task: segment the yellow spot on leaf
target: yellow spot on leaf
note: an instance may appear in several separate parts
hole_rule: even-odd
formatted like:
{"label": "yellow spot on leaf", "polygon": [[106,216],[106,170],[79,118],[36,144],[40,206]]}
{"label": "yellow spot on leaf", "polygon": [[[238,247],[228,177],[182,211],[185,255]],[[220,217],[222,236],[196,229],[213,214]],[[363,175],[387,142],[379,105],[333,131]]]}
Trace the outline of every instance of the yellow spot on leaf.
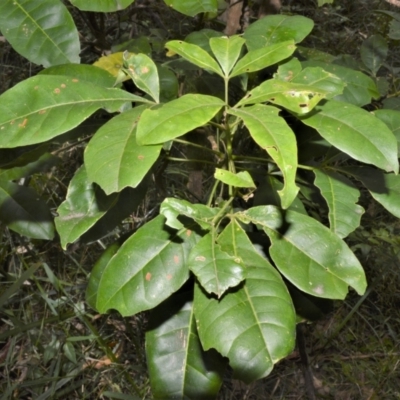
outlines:
{"label": "yellow spot on leaf", "polygon": [[71,80],[73,81],[72,82],[76,83],[80,81],[79,80],[75,78]]}

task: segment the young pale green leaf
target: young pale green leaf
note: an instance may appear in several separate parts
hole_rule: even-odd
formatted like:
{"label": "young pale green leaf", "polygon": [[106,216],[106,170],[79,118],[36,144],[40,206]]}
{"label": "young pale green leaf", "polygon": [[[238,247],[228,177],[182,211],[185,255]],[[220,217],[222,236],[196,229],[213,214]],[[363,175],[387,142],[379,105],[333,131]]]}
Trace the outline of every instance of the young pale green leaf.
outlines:
{"label": "young pale green leaf", "polygon": [[330,100],[323,105],[316,108],[316,112],[302,118],[302,122],[318,131],[320,135],[335,147],[359,161],[374,165],[387,171],[393,171],[397,173],[399,168],[397,156],[397,142],[396,138],[387,126],[372,114],[363,109],[353,105],[343,103],[338,101]]}
{"label": "young pale green leaf", "polygon": [[220,355],[214,350],[204,351],[199,340],[193,310],[192,302],[187,293],[174,295],[152,311],[146,336],[146,356],[149,368],[150,382],[154,399],[158,400],[173,399],[191,399],[214,400],[220,388],[226,363]]}
{"label": "young pale green leaf", "polygon": [[335,64],[321,61],[307,61],[302,62],[303,68],[310,67],[320,67],[324,70],[333,74],[342,80],[346,85],[342,93],[334,98],[337,100],[353,104],[357,106],[361,107],[370,103],[372,98],[376,99],[380,97],[380,95],[375,83],[371,78],[361,72]]}
{"label": "young pale green leaf", "polygon": [[215,172],[214,177],[224,183],[235,187],[250,188],[255,188],[256,186],[251,176],[248,171],[242,171],[237,173],[233,173],[227,170],[216,168]]}
{"label": "young pale green leaf", "polygon": [[119,249],[121,245],[119,242],[116,242],[107,247],[107,248],[101,255],[97,260],[91,272],[87,288],[86,289],[86,300],[90,307],[96,310],[97,298],[99,284],[103,273],[107,265],[111,259],[116,253]]}
{"label": "young pale green leaf", "polygon": [[158,71],[156,65],[150,57],[144,54],[131,54],[128,52],[124,52],[123,59],[124,66],[123,70],[133,81],[138,88],[142,90],[153,98],[159,104],[160,89],[160,85]]}
{"label": "young pale green leaf", "polygon": [[281,277],[274,267],[256,250],[238,223],[234,222],[225,228],[219,239],[222,249],[240,258],[244,261],[246,269],[246,280],[239,288],[229,291],[220,299],[207,295],[200,285],[196,285],[194,303],[195,316],[199,334],[204,350],[215,348],[224,356],[229,358],[230,364],[234,371],[234,377],[248,383],[266,376],[270,373],[275,363],[289,354],[293,350],[295,333],[295,314],[291,298]]}
{"label": "young pale green leaf", "polygon": [[237,62],[230,76],[231,78],[240,74],[254,72],[275,64],[293,54],[296,48],[293,41],[291,40],[250,51]]}
{"label": "young pale green leaf", "polygon": [[99,283],[96,308],[99,312],[103,313],[111,309],[117,310],[124,316],[132,315],[155,307],[177,290],[185,283],[189,276],[189,270],[187,266],[187,257],[190,250],[197,241],[198,237],[193,230],[186,229],[179,234],[169,231],[165,225],[165,218],[159,215],[136,231],[121,247],[105,268]]}
{"label": "young pale green leaf", "polygon": [[0,108],[2,112],[0,116],[0,147],[14,147],[43,142],[70,130],[78,125],[96,111],[101,108],[106,108],[115,112],[127,102],[133,101],[150,103],[149,101],[119,89],[112,89],[94,85],[88,82],[83,82],[76,78],[60,76],[53,76],[39,75],[21,82],[0,96]]}
{"label": "young pale green leaf", "polygon": [[6,225],[12,230],[22,235],[32,238],[50,240],[54,238],[54,229],[53,218],[47,205],[34,190],[29,187],[22,186],[12,182],[0,180],[0,221]]}
{"label": "young pale green leaf", "polygon": [[102,190],[92,184],[89,180],[86,171],[85,166],[82,166],[76,173],[70,182],[67,194],[66,199],[59,207],[57,211],[59,216],[55,218],[56,227],[60,236],[62,248],[65,249],[68,243],[72,243],[80,237],[84,233],[90,229],[109,209],[113,207],[118,198],[117,195],[106,196]]}
{"label": "young pale green leaf", "polygon": [[211,49],[219,63],[225,75],[228,76],[238,59],[241,53],[242,48],[245,41],[243,38],[237,35],[229,37],[225,36],[221,37],[214,37],[210,39],[210,45]]}
{"label": "young pale green leaf", "polygon": [[157,159],[163,145],[141,146],[136,143],[136,129],[138,120],[145,107],[141,106],[127,111],[115,117],[102,126],[93,137],[86,148],[84,157],[87,173],[90,181],[95,182],[100,185],[107,194],[120,191],[125,187],[136,187],[142,180]]}
{"label": "young pale green leaf", "polygon": [[364,271],[358,260],[344,241],[326,227],[311,217],[288,210],[284,215],[276,206],[262,206],[252,208],[237,215],[247,221],[261,226],[271,240],[270,255],[280,272],[292,283],[302,291],[317,297],[336,299],[344,299],[348,291],[348,286],[353,287],[360,295],[364,293],[367,285]]}
{"label": "young pale green leaf", "polygon": [[400,111],[396,110],[385,109],[381,109],[373,112],[374,115],[386,124],[396,137],[398,145],[398,154],[400,154]]}
{"label": "young pale green leaf", "polygon": [[183,135],[188,132],[207,123],[214,117],[224,104],[224,102],[216,97],[197,94],[187,94],[166,104],[159,108],[154,110],[145,110],[142,114],[137,127],[137,141],[139,145],[160,144]]}
{"label": "young pale green leaf", "polygon": [[27,0],[2,0],[0,4],[0,29],[5,38],[9,41],[13,48],[31,62],[48,67],[52,65],[71,63],[79,63],[80,44],[77,30],[70,14],[64,4],[58,0],[43,0],[39,1]]}
{"label": "young pale green leaf", "polygon": [[212,220],[218,213],[220,209],[216,207],[212,208],[202,204],[193,204],[185,200],[173,198],[166,198],[161,204],[160,209],[160,213],[166,217],[166,225],[167,225],[175,229],[181,229],[185,226],[178,220],[178,216],[185,216],[190,218],[200,225],[201,229],[208,230],[212,227]]}
{"label": "young pale green leaf", "polygon": [[241,264],[242,260],[238,257],[232,256],[222,250],[217,242],[216,244],[213,233],[208,233],[193,247],[189,255],[187,264],[189,269],[195,274],[202,287],[209,293],[215,293],[219,299],[225,293],[228,288],[236,286],[245,279],[245,272]]}
{"label": "young pale green leaf", "polygon": [[287,209],[296,197],[298,192],[298,189],[295,183],[297,167],[297,148],[295,135],[284,119],[278,115],[279,110],[277,108],[259,104],[241,109],[230,109],[229,113],[243,119],[244,123],[249,130],[251,135],[258,145],[267,151],[268,153],[277,164],[282,172],[285,181],[284,188],[278,192],[281,197],[282,207]]}
{"label": "young pale green leaf", "polygon": [[196,45],[177,40],[166,42],[165,47],[169,50],[168,55],[172,55],[177,54],[179,55],[188,61],[201,68],[214,72],[218,75],[223,77],[223,73],[220,67],[215,59],[208,53],[200,47]]}
{"label": "young pale green leaf", "polygon": [[361,59],[366,67],[370,70],[373,76],[375,76],[379,69],[387,58],[388,50],[388,44],[384,37],[378,34],[379,35],[373,35],[363,41],[360,51]]}
{"label": "young pale green leaf", "polygon": [[39,75],[52,75],[67,76],[84,81],[89,82],[95,85],[100,86],[107,88],[111,88],[114,86],[116,79],[112,74],[105,70],[101,68],[92,65],[80,64],[63,64],[47,68],[39,72]]}
{"label": "young pale green leaf", "polygon": [[183,14],[193,17],[201,13],[218,13],[218,0],[183,0],[185,1],[179,0],[164,0],[165,3],[173,9]]}
{"label": "young pale green leaf", "polygon": [[354,186],[351,181],[346,178],[343,175],[330,171],[314,169],[314,173],[316,178],[314,184],[319,188],[329,207],[329,215],[330,229],[334,232],[341,238],[347,237],[349,233],[353,232],[360,224],[361,217],[364,212],[364,208],[356,204],[360,196],[360,192]]}
{"label": "young pale green leaf", "polygon": [[134,2],[136,0],[98,0],[94,1],[86,0],[70,0],[71,3],[78,8],[83,11],[104,12],[112,12],[122,10],[124,9]]}
{"label": "young pale green leaf", "polygon": [[265,102],[267,101],[284,107],[285,108],[298,114],[304,114],[308,113],[323,99],[327,97],[329,93],[329,91],[318,86],[289,82],[272,79],[264,82],[249,92],[236,106]]}
{"label": "young pale green leaf", "polygon": [[382,171],[367,167],[341,167],[341,170],[351,174],[353,177],[362,182],[374,198],[376,200],[392,214],[398,218],[400,218],[400,175],[387,174]]}

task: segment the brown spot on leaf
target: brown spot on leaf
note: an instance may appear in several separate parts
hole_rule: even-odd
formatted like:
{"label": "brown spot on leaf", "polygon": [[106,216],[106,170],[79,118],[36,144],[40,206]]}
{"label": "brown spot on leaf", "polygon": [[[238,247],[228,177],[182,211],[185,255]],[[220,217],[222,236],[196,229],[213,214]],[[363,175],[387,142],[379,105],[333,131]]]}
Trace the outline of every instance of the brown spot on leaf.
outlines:
{"label": "brown spot on leaf", "polygon": [[136,157],[140,160],[143,160],[145,157],[142,155],[138,155],[138,157]]}
{"label": "brown spot on leaf", "polygon": [[64,84],[59,85],[62,87],[60,88],[66,88],[66,85]]}
{"label": "brown spot on leaf", "polygon": [[171,274],[167,274],[166,278],[167,276],[167,280],[171,280],[172,279],[172,275]]}
{"label": "brown spot on leaf", "polygon": [[195,261],[199,261],[203,262],[207,259],[203,256],[197,256],[195,259]]}
{"label": "brown spot on leaf", "polygon": [[143,67],[141,70],[142,74],[148,73],[149,72],[149,68],[147,67]]}
{"label": "brown spot on leaf", "polygon": [[59,88],[55,88],[54,91],[55,94],[59,94],[61,90]]}
{"label": "brown spot on leaf", "polygon": [[11,120],[13,121],[10,121],[10,125],[13,125],[15,122],[15,120]]}
{"label": "brown spot on leaf", "polygon": [[190,237],[192,233],[192,231],[191,230],[187,230],[186,232],[186,236]]}
{"label": "brown spot on leaf", "polygon": [[180,261],[180,257],[176,255],[174,255],[174,261],[177,265]]}
{"label": "brown spot on leaf", "polygon": [[150,281],[152,276],[151,273],[148,272],[145,277],[146,281]]}
{"label": "brown spot on leaf", "polygon": [[72,82],[76,83],[80,81],[79,80],[75,78],[71,80],[73,81]]}
{"label": "brown spot on leaf", "polygon": [[21,128],[25,128],[28,121],[28,120],[29,119],[25,118],[22,123],[21,122],[18,126]]}
{"label": "brown spot on leaf", "polygon": [[39,113],[40,114],[44,114],[48,111],[46,110],[39,110],[38,114]]}
{"label": "brown spot on leaf", "polygon": [[34,90],[36,90],[40,87],[38,86],[36,86],[35,85]]}

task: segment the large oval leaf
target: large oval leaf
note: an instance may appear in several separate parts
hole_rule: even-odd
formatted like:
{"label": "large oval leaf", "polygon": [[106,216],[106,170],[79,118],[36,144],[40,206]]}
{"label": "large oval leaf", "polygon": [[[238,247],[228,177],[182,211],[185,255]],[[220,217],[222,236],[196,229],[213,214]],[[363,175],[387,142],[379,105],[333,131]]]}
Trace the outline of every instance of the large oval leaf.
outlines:
{"label": "large oval leaf", "polygon": [[179,0],[164,0],[167,5],[183,14],[193,17],[200,13],[217,13],[218,9],[218,0],[183,0],[185,1]]}
{"label": "large oval leaf", "polygon": [[386,124],[396,137],[398,144],[398,154],[400,154],[400,111],[388,109],[381,109],[373,112],[374,115]]}
{"label": "large oval leaf", "polygon": [[145,107],[137,107],[120,114],[109,121],[99,129],[89,143],[85,151],[85,163],[89,179],[94,182],[100,185],[104,191],[108,194],[119,191],[128,186],[132,187],[136,187],[142,180],[157,159],[163,145],[141,146],[136,143],[136,128],[138,120]]}
{"label": "large oval leaf", "polygon": [[141,145],[160,144],[178,137],[192,130],[209,122],[217,113],[225,103],[216,97],[197,94],[188,94],[170,102],[155,110],[145,110],[140,118],[137,129],[137,142]]}
{"label": "large oval leaf", "polygon": [[393,171],[397,173],[399,168],[397,156],[397,142],[396,138],[387,126],[372,114],[360,108],[350,104],[346,104],[338,101],[331,100],[321,106],[317,106],[316,111],[310,115],[302,118],[303,122],[317,130],[321,136],[334,146],[355,159],[378,167],[387,171]]}
{"label": "large oval leaf", "polygon": [[244,220],[261,226],[270,238],[271,242],[270,254],[280,272],[297,287],[305,292],[317,297],[337,299],[344,299],[348,291],[348,286],[352,287],[360,294],[364,294],[366,287],[366,278],[362,267],[352,251],[348,248],[347,244],[334,233],[311,217],[288,210],[283,216],[278,208],[274,206],[259,206],[240,213]]}
{"label": "large oval leaf", "polygon": [[187,229],[179,235],[166,229],[164,216],[159,216],[143,226],[125,242],[104,270],[99,285],[96,308],[103,313],[110,309],[115,309],[125,316],[132,315],[153,308],[159,304],[182,286],[189,276],[189,271],[186,264],[188,252],[198,239],[196,233]]}
{"label": "large oval leaf", "polygon": [[356,204],[359,198],[360,193],[350,181],[342,175],[329,171],[315,169],[314,171],[316,178],[314,183],[320,190],[322,195],[327,202],[329,209],[329,215],[330,229],[334,232],[341,238],[345,238],[360,225],[361,216],[364,212],[364,208]]}
{"label": "large oval leaf", "polygon": [[134,2],[136,0],[98,0],[94,1],[88,0],[69,0],[72,4],[81,10],[85,11],[104,12],[110,12],[122,10],[124,9]]}
{"label": "large oval leaf", "polygon": [[172,296],[153,311],[150,318],[148,330],[146,334],[146,356],[149,368],[150,382],[154,398],[159,400],[172,399],[191,399],[214,400],[222,383],[222,378],[225,367],[225,362],[215,350],[204,352],[198,337],[191,298],[185,293]]}
{"label": "large oval leaf", "polygon": [[16,51],[32,62],[48,67],[52,65],[71,63],[80,63],[80,56],[79,58],[80,47],[78,33],[72,18],[67,9],[61,1],[57,0],[2,0],[0,7],[0,30]]}
{"label": "large oval leaf", "polygon": [[219,241],[224,250],[242,259],[246,267],[246,280],[239,288],[229,291],[219,300],[206,294],[198,284],[195,289],[194,307],[199,335],[204,349],[215,348],[223,355],[229,358],[230,364],[234,371],[234,377],[242,380],[247,383],[266,376],[270,373],[275,363],[286,356],[293,350],[295,331],[295,314],[292,302],[286,287],[279,274],[264,257],[260,255],[251,243],[247,236],[237,223],[231,223],[220,236]]}
{"label": "large oval leaf", "polygon": [[116,111],[126,103],[134,101],[143,102],[150,102],[142,98],[116,88],[112,89],[102,87],[74,78],[62,76],[52,76],[40,75],[21,82],[0,96],[0,108],[2,112],[0,116],[0,147],[14,147],[43,142],[70,130],[75,127],[100,108],[106,108],[110,111]]}
{"label": "large oval leaf", "polygon": [[31,238],[51,240],[54,236],[54,229],[53,218],[47,205],[33,189],[7,181],[0,181],[0,221],[7,225],[11,229],[20,234]]}
{"label": "large oval leaf", "polygon": [[279,110],[277,108],[259,104],[241,109],[230,109],[229,113],[242,118],[250,133],[253,138],[259,146],[266,150],[282,171],[285,181],[284,188],[279,192],[283,208],[288,208],[296,197],[298,192],[298,189],[295,183],[297,167],[297,148],[295,135],[283,118],[278,115]]}

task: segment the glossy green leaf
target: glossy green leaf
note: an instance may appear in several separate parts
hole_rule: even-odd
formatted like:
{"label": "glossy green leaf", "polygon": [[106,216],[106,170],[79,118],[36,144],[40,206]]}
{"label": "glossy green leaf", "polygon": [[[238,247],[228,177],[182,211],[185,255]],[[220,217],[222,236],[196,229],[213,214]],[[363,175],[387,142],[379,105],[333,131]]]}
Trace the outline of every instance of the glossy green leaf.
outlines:
{"label": "glossy green leaf", "polygon": [[49,76],[41,75],[26,80],[18,84],[0,96],[0,109],[4,112],[0,113],[0,147],[14,147],[43,142],[70,130],[78,125],[97,110],[101,108],[106,108],[111,111],[116,111],[127,102],[137,101],[142,102],[148,102],[147,100],[116,88],[111,89],[98,86],[72,78],[61,76]]}
{"label": "glossy green leaf", "polygon": [[59,216],[55,220],[57,230],[60,236],[62,248],[66,249],[67,244],[75,242],[79,237],[93,226],[115,203],[118,197],[117,195],[107,196],[97,187],[90,182],[87,175],[85,167],[83,165],[76,173],[70,182],[67,194],[66,199],[59,207],[57,211]]}
{"label": "glossy green leaf", "polygon": [[384,37],[378,34],[379,35],[373,35],[363,41],[360,51],[361,59],[365,65],[371,72],[374,77],[386,59],[388,52],[388,44]]}
{"label": "glossy green leaf", "polygon": [[351,174],[353,177],[362,182],[374,198],[376,200],[393,215],[400,218],[400,175],[387,174],[382,171],[367,167],[341,167],[341,170]]}
{"label": "glossy green leaf", "polygon": [[122,10],[124,9],[134,2],[136,0],[98,0],[94,1],[88,0],[70,0],[71,3],[78,8],[83,11],[106,12],[110,12]]}
{"label": "glossy green leaf", "polygon": [[200,13],[216,13],[218,10],[218,4],[217,0],[183,0],[185,1],[179,0],[164,0],[165,3],[173,9],[183,14],[193,17]]}
{"label": "glossy green leaf", "polygon": [[85,152],[85,163],[88,176],[90,181],[95,182],[100,185],[107,194],[120,191],[125,187],[136,187],[142,180],[157,159],[163,146],[161,145],[143,146],[138,145],[136,141],[136,129],[138,120],[145,107],[141,106],[127,111],[115,117],[102,126],[96,133],[87,146]]}
{"label": "glossy green leaf", "polygon": [[361,217],[364,212],[364,208],[356,204],[359,198],[360,193],[353,183],[342,175],[331,171],[314,169],[314,173],[316,178],[314,184],[319,188],[329,207],[329,216],[330,229],[334,232],[341,238],[347,237],[349,233],[353,232],[360,224]]}
{"label": "glossy green leaf", "polygon": [[219,63],[225,75],[228,76],[238,59],[241,53],[242,48],[245,41],[243,38],[237,35],[229,37],[225,36],[221,37],[215,37],[210,39],[210,46],[212,51]]}
{"label": "glossy green leaf", "polygon": [[159,144],[178,137],[194,129],[207,123],[214,117],[224,104],[224,102],[216,97],[197,94],[188,94],[170,102],[155,110],[145,110],[142,114],[137,127],[137,141],[139,145]]}
{"label": "glossy green leaf", "polygon": [[228,251],[244,261],[246,269],[246,281],[238,288],[228,291],[220,300],[208,295],[197,284],[195,290],[194,307],[199,335],[204,349],[215,348],[224,356],[229,358],[230,365],[234,371],[234,378],[240,379],[247,383],[266,376],[270,373],[275,363],[289,354],[293,350],[295,331],[295,312],[288,291],[279,274],[265,258],[261,256],[251,243],[247,236],[237,223],[231,223],[218,238],[223,250]]}
{"label": "glossy green leaf", "polygon": [[376,99],[380,97],[380,95],[375,83],[371,78],[361,72],[332,63],[317,61],[306,61],[302,63],[303,67],[320,67],[326,71],[332,73],[342,80],[346,85],[342,94],[336,96],[335,100],[337,100],[353,104],[357,106],[361,107],[370,103],[372,98]]}
{"label": "glossy green leaf", "polygon": [[381,109],[373,112],[374,115],[386,124],[396,137],[398,145],[398,153],[400,156],[400,111],[387,109]]}
{"label": "glossy green leaf", "polygon": [[103,313],[111,309],[116,309],[124,316],[133,315],[139,312],[153,308],[159,304],[182,286],[189,276],[189,271],[187,265],[187,257],[190,250],[197,240],[197,235],[189,228],[178,234],[169,230],[165,225],[165,218],[159,215],[136,231],[123,245],[104,270],[99,284],[96,308]]}
{"label": "glossy green leaf", "polygon": [[330,100],[326,104],[317,107],[315,112],[308,116],[302,118],[302,122],[312,127],[318,131],[320,135],[335,147],[359,161],[374,165],[384,170],[398,172],[397,145],[396,138],[386,125],[372,114],[363,109],[350,104],[345,104],[341,102]]}
{"label": "glossy green leaf", "polygon": [[92,65],[80,64],[63,64],[44,69],[45,70],[40,71],[39,75],[55,75],[66,76],[84,81],[89,82],[95,85],[110,88],[114,86],[116,80],[114,76],[107,71],[101,68]]}
{"label": "glossy green leaf", "polygon": [[12,230],[20,234],[31,238],[51,240],[54,236],[54,228],[53,219],[48,206],[32,188],[19,185],[15,183],[7,181],[0,181],[0,221],[6,225]]}
{"label": "glossy green leaf", "polygon": [[240,214],[244,220],[261,226],[271,240],[270,255],[279,271],[292,283],[301,290],[314,296],[335,299],[345,299],[349,286],[353,287],[360,295],[364,293],[367,285],[365,275],[362,267],[358,260],[345,242],[329,229],[311,217],[288,210],[284,215],[276,206],[261,206],[252,208]]}
{"label": "glossy green leaf", "polygon": [[296,43],[301,42],[311,31],[315,23],[311,19],[301,16],[273,15],[259,20],[249,26],[246,30],[243,35],[246,41],[246,45],[250,51],[285,41],[292,40]]}
{"label": "glossy green leaf", "polygon": [[153,98],[159,104],[160,89],[160,85],[157,67],[153,60],[148,56],[144,54],[132,54],[125,52],[123,56],[123,63],[124,67],[123,70],[133,81],[138,88],[142,90]]}
{"label": "glossy green leaf", "polygon": [[216,168],[215,172],[214,177],[224,183],[235,187],[250,188],[255,188],[256,186],[250,174],[246,171],[242,171],[237,173],[233,173],[227,170]]}
{"label": "glossy green leaf", "polygon": [[249,92],[238,104],[239,105],[253,104],[267,101],[284,107],[285,108],[298,114],[303,114],[308,113],[323,99],[329,95],[329,90],[317,86],[283,81],[271,79],[264,82]]}
{"label": "glossy green leaf", "polygon": [[221,385],[226,362],[215,350],[204,352],[198,337],[191,298],[184,293],[171,296],[151,313],[148,330],[146,334],[146,357],[149,368],[150,382],[154,399],[162,400],[169,399],[192,399],[211,400],[215,399]]}
{"label": "glossy green leaf", "polygon": [[241,264],[242,260],[238,257],[232,256],[222,250],[219,244],[215,242],[214,234],[208,233],[193,247],[189,255],[187,264],[189,268],[196,276],[202,287],[209,293],[215,293],[219,299],[225,293],[228,288],[237,286],[245,277],[245,272]]}
{"label": "glossy green leaf", "polygon": [[169,51],[168,55],[178,54],[186,60],[201,68],[214,72],[219,75],[223,77],[223,72],[215,59],[208,53],[200,47],[196,45],[184,42],[184,41],[175,40],[167,42],[165,46]]}
{"label": "glossy green leaf", "polygon": [[295,46],[293,41],[287,41],[275,44],[265,47],[250,51],[237,62],[231,74],[232,77],[245,73],[254,72],[275,64],[293,54],[295,50]]}
{"label": "glossy green leaf", "polygon": [[119,242],[116,242],[107,247],[107,248],[101,255],[97,260],[92,270],[86,291],[86,301],[89,305],[91,307],[96,310],[97,298],[99,284],[103,273],[107,265],[119,249],[121,245]]}
{"label": "glossy green leaf", "polygon": [[193,204],[185,200],[173,198],[166,198],[162,203],[160,207],[160,214],[164,215],[167,219],[166,224],[175,229],[180,229],[185,226],[178,220],[179,216],[189,217],[199,224],[202,229],[207,230],[212,227],[212,220],[218,213],[220,209],[216,207],[212,208],[202,204]]}
{"label": "glossy green leaf", "polygon": [[71,16],[64,4],[58,0],[3,0],[0,4],[0,29],[5,38],[9,41],[13,48],[31,62],[48,67],[52,65],[71,63],[79,63],[80,59],[79,55],[80,47],[78,32]]}
{"label": "glossy green leaf", "polygon": [[278,115],[279,110],[274,107],[257,104],[257,105],[240,109],[230,109],[229,113],[243,119],[244,123],[249,130],[251,135],[258,145],[267,151],[268,153],[277,164],[283,174],[285,182],[283,189],[277,193],[281,196],[282,208],[288,208],[297,195],[298,189],[295,183],[297,167],[297,152],[296,139],[294,134],[283,118]]}

